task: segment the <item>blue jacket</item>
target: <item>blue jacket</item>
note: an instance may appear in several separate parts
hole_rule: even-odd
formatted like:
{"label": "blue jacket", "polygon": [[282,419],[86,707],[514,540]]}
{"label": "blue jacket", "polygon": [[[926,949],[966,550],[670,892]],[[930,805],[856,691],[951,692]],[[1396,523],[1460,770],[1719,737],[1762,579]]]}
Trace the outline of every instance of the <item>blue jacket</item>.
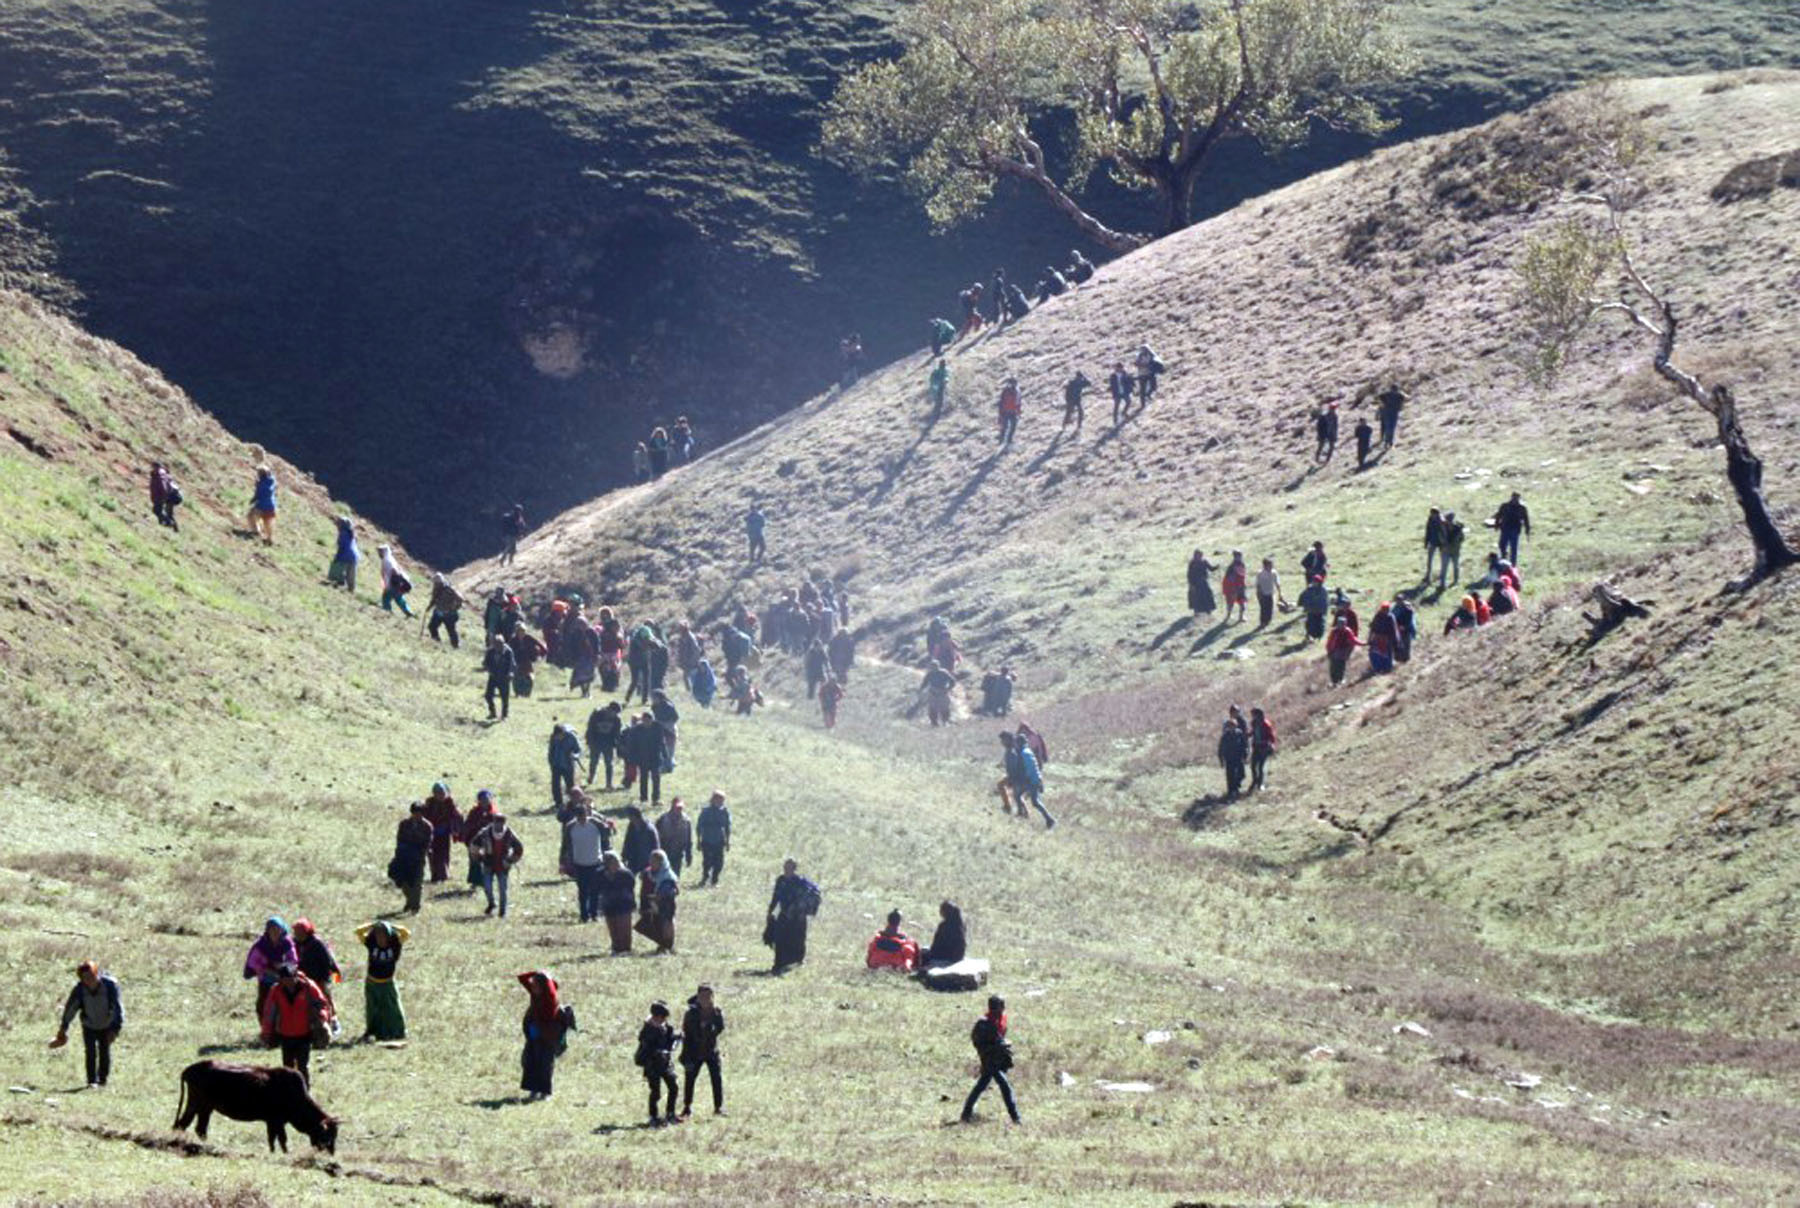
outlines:
{"label": "blue jacket", "polygon": [[360,562],[360,554],[353,527],[340,523],[338,527],[336,560],[353,564]]}
{"label": "blue jacket", "polygon": [[1041,792],[1043,785],[1041,774],[1036,757],[1028,745],[1021,742],[1015,745],[1013,752],[1014,769],[1010,768],[1017,783]]}
{"label": "blue jacket", "polygon": [[554,769],[569,771],[574,768],[583,754],[580,742],[573,730],[560,724],[554,732],[549,742],[548,759],[550,766]]}
{"label": "blue jacket", "polygon": [[265,477],[259,477],[255,487],[252,505],[256,510],[264,512],[276,512],[276,495],[277,485],[273,474]]}

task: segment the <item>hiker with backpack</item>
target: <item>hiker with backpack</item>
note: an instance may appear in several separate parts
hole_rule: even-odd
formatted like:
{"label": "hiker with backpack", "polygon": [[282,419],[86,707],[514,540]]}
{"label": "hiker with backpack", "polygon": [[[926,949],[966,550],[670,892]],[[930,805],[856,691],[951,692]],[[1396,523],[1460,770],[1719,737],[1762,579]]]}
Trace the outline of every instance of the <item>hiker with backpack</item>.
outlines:
{"label": "hiker with backpack", "polygon": [[149,475],[148,487],[153,513],[159,524],[177,531],[179,527],[175,515],[175,509],[182,501],[181,492],[163,462],[153,462]]}
{"label": "hiker with backpack", "polygon": [[413,585],[410,579],[394,557],[390,546],[383,544],[378,547],[381,579],[383,590],[381,605],[384,610],[391,612],[397,604],[404,616],[409,619],[413,616],[406,598]]}
{"label": "hiker with backpack", "polygon": [[1015,1125],[1021,1123],[1012,1087],[1006,1073],[1013,1067],[1013,1053],[1007,1037],[1008,1025],[1004,999],[995,994],[989,997],[986,1013],[977,1020],[971,1031],[971,1041],[976,1051],[980,1067],[979,1075],[964,1104],[960,1119],[964,1124],[973,1123],[975,1107],[990,1084],[997,1084],[1008,1114]]}
{"label": "hiker with backpack", "polygon": [[725,1116],[723,1080],[718,1045],[726,1024],[722,1010],[716,1006],[713,987],[702,983],[688,1001],[682,1024],[681,1062],[684,1072],[681,1118],[686,1119],[691,1114],[695,1084],[700,1070],[704,1067],[708,1071],[715,1116]]}
{"label": "hiker with backpack", "polygon": [[1055,828],[1056,821],[1042,803],[1044,784],[1039,752],[1043,748],[1041,736],[1022,723],[1017,733],[1002,731],[1000,736],[1003,749],[1003,764],[1007,787],[1011,790],[1019,818],[1028,817],[1024,807],[1028,800],[1042,818],[1048,831]]}
{"label": "hiker with backpack", "polygon": [[521,699],[529,698],[534,688],[535,667],[548,653],[548,645],[522,623],[514,627],[509,645],[514,657],[515,670],[512,679],[513,694]]}
{"label": "hiker with backpack", "polygon": [[818,885],[798,873],[796,859],[784,859],[782,874],[774,882],[764,932],[764,943],[773,949],[772,973],[779,974],[805,961],[808,920],[817,913],[823,897]]}
{"label": "hiker with backpack", "polygon": [[1217,756],[1226,776],[1226,801],[1236,800],[1241,793],[1246,765],[1250,752],[1250,734],[1249,727],[1238,704],[1229,706],[1227,719],[1223,723],[1217,747]]}
{"label": "hiker with backpack", "polygon": [[448,633],[450,644],[453,650],[460,648],[458,629],[461,610],[467,599],[449,581],[442,572],[434,572],[432,589],[428,604],[429,616],[428,631],[433,641],[439,641],[440,628]]}
{"label": "hiker with backpack", "polygon": [[65,1000],[58,1029],[49,1046],[53,1050],[67,1044],[69,1025],[79,1018],[83,1039],[87,1088],[91,1090],[106,1086],[111,1072],[111,1049],[125,1023],[119,984],[110,973],[102,971],[95,960],[81,962],[76,970],[77,982]]}
{"label": "hiker with backpack", "polygon": [[552,1097],[555,1060],[567,1049],[567,1032],[577,1028],[573,1008],[561,1002],[558,983],[544,970],[517,974],[518,983],[528,992],[529,1000],[521,1024],[524,1042],[521,1058],[522,1073],[521,1090],[526,1091],[528,1103],[544,1100]]}
{"label": "hiker with backpack", "polygon": [[331,584],[344,587],[349,594],[354,595],[360,552],[352,519],[347,515],[338,515],[334,521],[336,532],[336,545],[333,559],[328,568],[328,580]]}
{"label": "hiker with backpack", "polygon": [[1022,401],[1016,377],[1007,377],[1004,381],[998,398],[997,409],[999,432],[999,444],[1002,449],[1010,447],[1022,413]]}
{"label": "hiker with backpack", "polygon": [[982,700],[977,712],[983,716],[1002,717],[1009,713],[1016,680],[1010,668],[1003,665],[999,670],[987,672],[982,678],[981,685]]}
{"label": "hiker with backpack", "polygon": [[1265,786],[1265,772],[1267,761],[1276,750],[1277,740],[1275,728],[1261,707],[1252,707],[1250,715],[1250,792],[1261,791]]}
{"label": "hiker with backpack", "polygon": [[253,536],[259,536],[265,546],[271,546],[277,510],[277,482],[272,470],[266,463],[257,467],[253,495],[248,514],[248,520]]}
{"label": "hiker with backpack", "polygon": [[1134,361],[1136,381],[1141,412],[1146,410],[1157,388],[1158,380],[1166,368],[1148,344],[1144,343],[1138,348]]}
{"label": "hiker with backpack", "polygon": [[1065,408],[1062,425],[1065,430],[1072,422],[1078,434],[1084,421],[1083,394],[1092,384],[1083,371],[1079,370],[1063,385]]}
{"label": "hiker with backpack", "polygon": [[[677,1084],[673,1072],[674,1052],[679,1038],[670,1020],[670,1008],[661,1000],[651,1003],[648,1016],[640,1028],[634,1059],[649,1088],[649,1126],[656,1127],[677,1123]],[[666,1108],[659,1114],[659,1104],[666,1086]]]}

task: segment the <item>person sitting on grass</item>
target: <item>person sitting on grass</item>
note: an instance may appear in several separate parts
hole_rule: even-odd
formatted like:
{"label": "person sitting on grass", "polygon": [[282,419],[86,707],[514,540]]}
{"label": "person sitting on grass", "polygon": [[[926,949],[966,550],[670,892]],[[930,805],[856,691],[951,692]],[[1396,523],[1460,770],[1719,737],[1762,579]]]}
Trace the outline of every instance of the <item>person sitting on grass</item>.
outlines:
{"label": "person sitting on grass", "polygon": [[917,967],[919,954],[917,942],[901,930],[902,914],[895,909],[888,914],[886,926],[872,938],[867,948],[866,963],[869,969],[893,969],[910,973]]}
{"label": "person sitting on grass", "polygon": [[929,946],[919,953],[918,966],[922,969],[956,964],[966,958],[966,934],[964,918],[960,908],[951,900],[944,900],[940,905],[940,919]]}

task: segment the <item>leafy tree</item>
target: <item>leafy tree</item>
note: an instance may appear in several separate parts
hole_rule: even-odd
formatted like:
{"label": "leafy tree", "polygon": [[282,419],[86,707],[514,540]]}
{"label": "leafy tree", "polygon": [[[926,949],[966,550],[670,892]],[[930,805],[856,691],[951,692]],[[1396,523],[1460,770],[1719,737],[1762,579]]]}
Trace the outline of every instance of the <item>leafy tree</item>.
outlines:
{"label": "leafy tree", "polygon": [[1545,234],[1530,241],[1517,266],[1519,297],[1533,355],[1530,372],[1539,385],[1550,382],[1565,368],[1579,338],[1601,317],[1617,318],[1646,338],[1653,369],[1681,395],[1712,416],[1726,459],[1725,469],[1756,552],[1751,582],[1800,560],[1773,518],[1762,492],[1762,466],[1741,426],[1734,392],[1725,381],[1706,381],[1675,362],[1679,328],[1674,303],[1640,271],[1625,226],[1626,215],[1649,189],[1634,172],[1650,144],[1637,120],[1624,116],[1607,91],[1594,90],[1572,103],[1579,131],[1571,156],[1570,173],[1595,185],[1571,198],[1596,209],[1598,217],[1566,217]]}
{"label": "leafy tree", "polygon": [[[1090,237],[1116,251],[1145,243],[1148,235],[1111,229],[1087,210],[1077,195],[1096,169],[1127,188],[1156,194],[1161,235],[1191,222],[1193,190],[1213,151],[1226,140],[1251,137],[1273,152],[1304,143],[1315,123],[1372,134],[1390,128],[1371,95],[1402,72],[1408,59],[1392,28],[1398,0],[918,0],[897,21],[903,50],[897,57],[864,66],[842,81],[824,122],[824,147],[835,158],[871,176],[897,169],[940,228],[979,214],[1000,179],[1017,179],[1037,190]],[[1033,122],[1058,112],[1074,115],[1074,146],[1066,182],[1054,177]]]}

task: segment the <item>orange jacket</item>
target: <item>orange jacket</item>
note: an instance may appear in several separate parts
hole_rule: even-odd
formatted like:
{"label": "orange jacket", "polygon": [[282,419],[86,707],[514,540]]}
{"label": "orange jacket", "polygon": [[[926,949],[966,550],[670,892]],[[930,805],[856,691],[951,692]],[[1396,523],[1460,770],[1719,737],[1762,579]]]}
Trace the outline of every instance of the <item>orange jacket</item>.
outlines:
{"label": "orange jacket", "polygon": [[329,1021],[331,1014],[329,1002],[315,982],[301,973],[296,979],[297,984],[291,994],[279,981],[271,987],[265,1002],[262,1021],[262,1032],[265,1039],[297,1039],[309,1036],[315,1014],[322,1020]]}
{"label": "orange jacket", "polygon": [[919,949],[917,942],[903,932],[889,933],[883,931],[875,936],[870,942],[867,953],[867,964],[869,968],[891,968],[910,972],[917,966]]}

